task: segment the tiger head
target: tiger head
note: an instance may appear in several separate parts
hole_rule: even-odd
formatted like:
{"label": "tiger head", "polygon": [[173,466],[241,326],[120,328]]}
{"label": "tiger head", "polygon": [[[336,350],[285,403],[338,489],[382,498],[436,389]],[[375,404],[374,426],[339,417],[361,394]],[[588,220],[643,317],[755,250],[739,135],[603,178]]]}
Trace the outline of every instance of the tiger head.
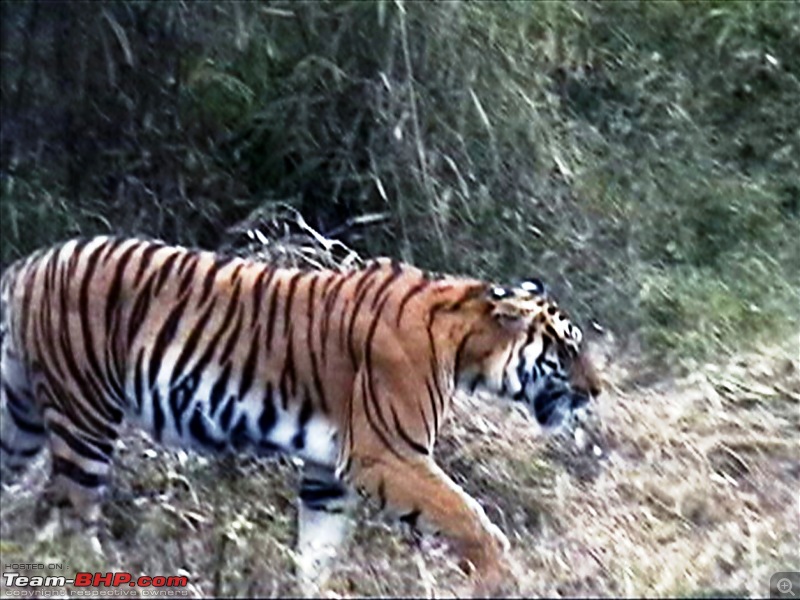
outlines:
{"label": "tiger head", "polygon": [[461,386],[472,390],[481,387],[505,397],[525,403],[540,425],[549,428],[574,423],[575,418],[589,411],[589,401],[601,392],[600,379],[582,345],[583,333],[548,296],[542,283],[537,280],[528,280],[514,287],[488,286],[475,306],[483,316],[482,327],[474,329],[466,339],[462,349],[458,379]]}

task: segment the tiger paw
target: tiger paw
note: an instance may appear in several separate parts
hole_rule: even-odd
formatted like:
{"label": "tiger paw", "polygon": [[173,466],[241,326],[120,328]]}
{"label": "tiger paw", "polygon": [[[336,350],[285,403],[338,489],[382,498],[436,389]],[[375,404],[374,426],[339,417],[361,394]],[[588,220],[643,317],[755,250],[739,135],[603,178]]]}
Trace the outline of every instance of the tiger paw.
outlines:
{"label": "tiger paw", "polygon": [[510,550],[510,542],[505,534],[503,533],[501,529],[492,523],[488,525],[489,532],[493,539],[493,540],[498,546],[502,554],[507,554]]}
{"label": "tiger paw", "polygon": [[474,577],[473,597],[478,598],[502,598],[519,596],[520,593],[518,580],[511,570],[504,566],[502,566],[485,573],[476,573]]}

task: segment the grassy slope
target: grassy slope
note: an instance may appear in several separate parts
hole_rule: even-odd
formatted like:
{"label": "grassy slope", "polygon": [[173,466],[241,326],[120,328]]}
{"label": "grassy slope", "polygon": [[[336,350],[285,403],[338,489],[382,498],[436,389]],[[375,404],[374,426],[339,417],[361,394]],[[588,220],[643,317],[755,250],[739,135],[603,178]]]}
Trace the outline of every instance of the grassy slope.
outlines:
{"label": "grassy slope", "polygon": [[[785,346],[743,356],[723,367],[707,365],[685,378],[648,385],[637,382],[637,370],[623,363],[605,365],[608,387],[600,408],[602,424],[591,433],[605,452],[600,460],[563,439],[542,437],[524,415],[481,398],[462,397],[437,449],[441,462],[457,481],[482,502],[491,518],[508,533],[523,596],[673,596],[730,593],[743,596],[767,597],[769,576],[777,570],[800,569],[796,548],[800,538],[796,494],[800,480],[797,407],[800,402],[800,363]],[[218,596],[285,596],[299,593],[291,574],[295,510],[292,490],[298,473],[289,461],[259,463],[246,459],[218,463],[170,453],[156,455],[147,439],[133,433],[125,438],[116,487],[117,498],[106,506],[111,551],[103,561],[91,558],[81,538],[56,536],[52,541],[36,541],[30,523],[36,490],[42,486],[41,464],[19,485],[3,491],[2,561],[65,561],[74,569],[129,570],[136,574],[189,574],[193,593]],[[334,575],[329,592],[343,596],[451,595],[464,593],[467,584],[441,542],[432,537],[419,540],[389,523],[366,502],[357,513],[361,524]]]}

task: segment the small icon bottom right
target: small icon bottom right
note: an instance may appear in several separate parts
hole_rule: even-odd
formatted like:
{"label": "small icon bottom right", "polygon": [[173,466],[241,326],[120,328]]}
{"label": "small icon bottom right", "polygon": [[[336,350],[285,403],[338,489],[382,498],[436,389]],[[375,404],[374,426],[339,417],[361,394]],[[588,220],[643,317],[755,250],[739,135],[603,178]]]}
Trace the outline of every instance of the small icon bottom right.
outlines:
{"label": "small icon bottom right", "polygon": [[770,579],[770,583],[769,598],[800,598],[800,572],[794,571],[775,572]]}

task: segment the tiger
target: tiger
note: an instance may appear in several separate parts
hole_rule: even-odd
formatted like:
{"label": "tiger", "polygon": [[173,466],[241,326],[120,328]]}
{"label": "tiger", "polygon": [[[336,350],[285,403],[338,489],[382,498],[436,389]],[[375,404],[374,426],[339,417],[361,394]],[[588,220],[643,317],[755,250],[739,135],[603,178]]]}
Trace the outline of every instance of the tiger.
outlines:
{"label": "tiger", "polygon": [[0,279],[0,456],[3,473],[17,474],[47,444],[51,455],[50,501],[70,507],[88,526],[99,523],[116,444],[124,419],[137,424],[161,444],[219,454],[291,455],[303,462],[298,504],[297,571],[303,581],[324,584],[330,571],[330,560],[348,533],[347,518],[355,498],[366,495],[412,526],[437,532],[448,538],[479,596],[500,589],[507,577],[508,540],[480,506],[435,463],[432,452],[457,390],[483,390],[525,405],[542,426],[557,428],[586,407],[601,391],[600,378],[582,344],[582,333],[535,279],[508,287],[462,277],[434,275],[399,261],[382,258],[352,269],[332,270],[292,268],[144,239],[103,236],[70,240],[12,263]]}

